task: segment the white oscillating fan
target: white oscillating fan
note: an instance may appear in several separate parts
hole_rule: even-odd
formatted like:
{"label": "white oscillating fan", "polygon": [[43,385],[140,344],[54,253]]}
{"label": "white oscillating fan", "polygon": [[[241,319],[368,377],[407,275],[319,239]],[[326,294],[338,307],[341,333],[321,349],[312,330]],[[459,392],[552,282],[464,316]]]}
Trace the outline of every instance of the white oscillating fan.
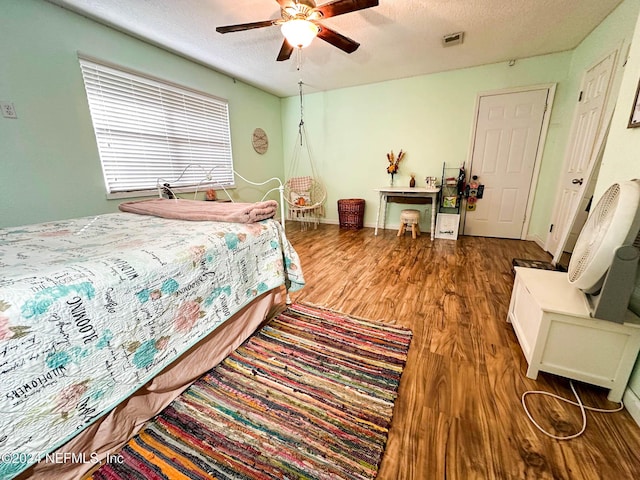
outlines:
{"label": "white oscillating fan", "polygon": [[578,238],[568,268],[568,282],[583,291],[586,295],[592,317],[615,322],[622,323],[634,286],[636,271],[640,254],[636,240],[640,229],[640,180],[637,179],[614,184],[604,193],[591,213]]}

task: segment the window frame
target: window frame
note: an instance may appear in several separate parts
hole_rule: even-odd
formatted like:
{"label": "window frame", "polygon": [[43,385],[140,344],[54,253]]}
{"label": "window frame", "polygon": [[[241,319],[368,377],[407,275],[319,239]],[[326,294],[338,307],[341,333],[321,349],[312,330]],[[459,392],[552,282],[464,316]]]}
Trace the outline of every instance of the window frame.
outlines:
{"label": "window frame", "polygon": [[[229,109],[229,102],[225,99],[134,70],[78,53],[78,57],[106,191],[106,199],[141,197],[158,195],[162,183],[170,183],[172,191],[178,193],[202,190],[205,185],[235,189],[235,181]],[[121,180],[135,184],[132,188],[124,188],[111,179],[121,166]],[[141,179],[140,170],[155,168],[148,177]],[[113,109],[120,106],[132,113],[118,117],[119,111]],[[130,119],[138,117],[138,126]],[[147,108],[155,110],[145,114]]]}

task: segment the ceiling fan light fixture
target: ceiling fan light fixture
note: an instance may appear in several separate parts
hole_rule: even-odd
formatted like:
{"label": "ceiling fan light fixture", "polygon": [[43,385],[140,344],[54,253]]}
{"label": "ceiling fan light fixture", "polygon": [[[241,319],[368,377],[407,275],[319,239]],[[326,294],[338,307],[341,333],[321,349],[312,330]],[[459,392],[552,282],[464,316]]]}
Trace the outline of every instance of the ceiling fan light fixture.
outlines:
{"label": "ceiling fan light fixture", "polygon": [[315,24],[307,20],[301,19],[293,19],[282,24],[281,29],[283,35],[289,44],[295,47],[304,48],[310,45],[319,32],[319,27]]}

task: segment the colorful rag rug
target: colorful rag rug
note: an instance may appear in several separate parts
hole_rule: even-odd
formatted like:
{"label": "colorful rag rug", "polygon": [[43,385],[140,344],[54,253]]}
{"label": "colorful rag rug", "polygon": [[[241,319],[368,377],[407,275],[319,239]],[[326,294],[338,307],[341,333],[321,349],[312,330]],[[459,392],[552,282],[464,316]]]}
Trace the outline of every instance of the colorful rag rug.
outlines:
{"label": "colorful rag rug", "polygon": [[109,462],[92,474],[94,480],[141,479],[374,479],[384,451],[398,387],[412,335],[411,331],[400,327],[378,324],[310,306],[294,304],[273,319],[226,359],[191,386],[126,445],[119,453],[122,463]]}

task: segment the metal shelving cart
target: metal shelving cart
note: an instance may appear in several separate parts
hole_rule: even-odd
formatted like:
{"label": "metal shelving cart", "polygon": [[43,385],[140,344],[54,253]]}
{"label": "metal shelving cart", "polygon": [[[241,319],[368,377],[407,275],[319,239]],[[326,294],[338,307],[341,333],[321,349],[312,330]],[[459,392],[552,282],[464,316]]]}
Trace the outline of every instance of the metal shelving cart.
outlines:
{"label": "metal shelving cart", "polygon": [[458,235],[458,231],[460,220],[460,213],[462,206],[462,199],[464,191],[465,173],[464,164],[460,167],[447,167],[446,163],[443,163],[440,197],[438,213],[436,220],[436,227],[435,238],[448,239],[456,240]]}

